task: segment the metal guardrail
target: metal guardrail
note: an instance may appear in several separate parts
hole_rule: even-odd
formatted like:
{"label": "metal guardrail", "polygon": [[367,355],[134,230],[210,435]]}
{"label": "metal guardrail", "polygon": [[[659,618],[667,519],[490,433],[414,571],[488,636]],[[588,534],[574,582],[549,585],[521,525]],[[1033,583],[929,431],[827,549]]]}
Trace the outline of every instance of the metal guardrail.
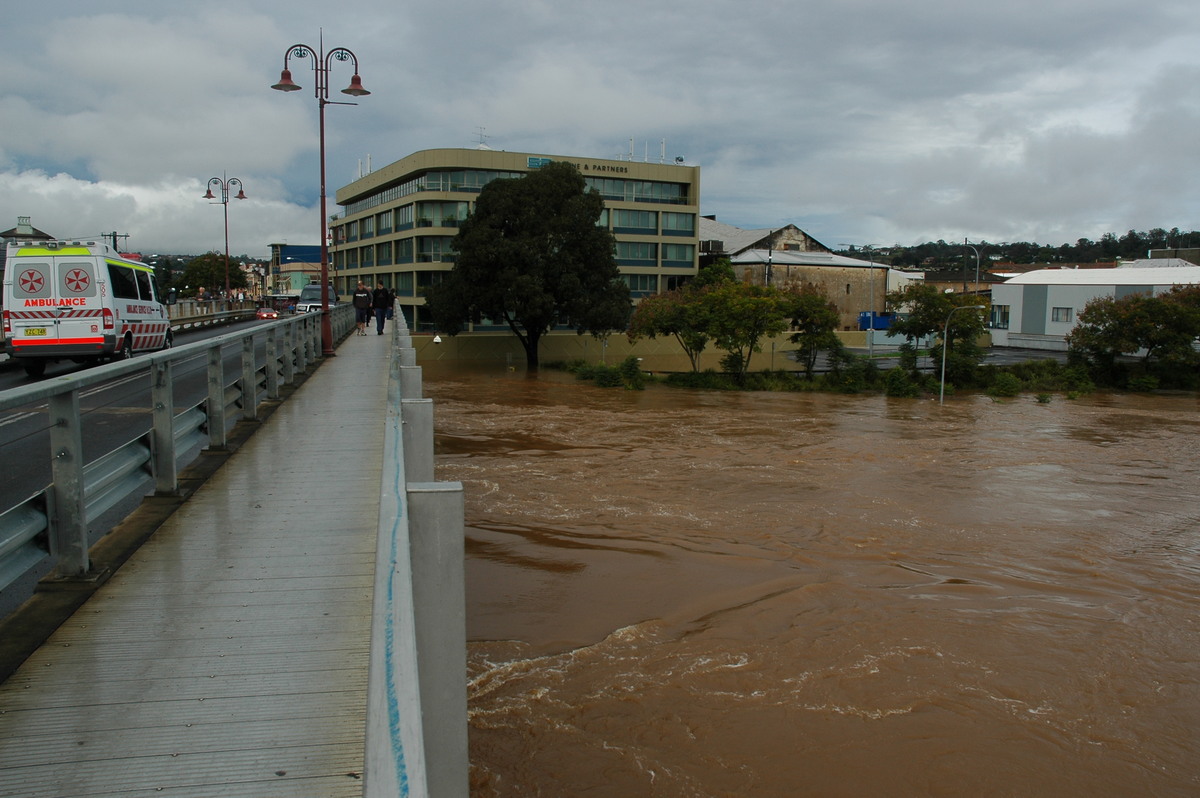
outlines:
{"label": "metal guardrail", "polygon": [[[148,355],[143,355],[0,393],[0,411],[47,403],[52,482],[42,490],[9,506],[0,506],[0,591],[51,560],[56,577],[79,577],[89,573],[89,524],[120,503],[151,491],[169,496],[179,490],[178,473],[189,453],[204,445],[217,450],[227,446],[229,431],[238,419],[255,420],[260,400],[279,400],[281,386],[289,384],[321,355],[319,314],[305,314]],[[151,430],[86,463],[84,459],[80,394],[110,381],[149,372]],[[180,361],[207,356],[207,398],[176,413],[174,398],[174,368]],[[336,340],[348,335],[354,324],[352,307],[331,308],[331,322]],[[230,380],[223,366],[223,350],[236,344],[241,344],[241,370]],[[265,339],[265,356],[259,363],[254,352],[258,339]]]}

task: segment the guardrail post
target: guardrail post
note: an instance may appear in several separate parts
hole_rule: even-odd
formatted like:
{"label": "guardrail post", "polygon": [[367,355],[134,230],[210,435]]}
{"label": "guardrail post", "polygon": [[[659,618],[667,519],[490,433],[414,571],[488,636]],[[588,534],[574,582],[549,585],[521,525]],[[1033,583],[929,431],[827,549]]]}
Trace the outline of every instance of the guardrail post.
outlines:
{"label": "guardrail post", "polygon": [[401,398],[402,440],[406,479],[411,482],[432,482],[434,478],[434,432],[433,399],[411,399]]}
{"label": "guardrail post", "polygon": [[174,429],[174,399],[172,365],[169,360],[162,360],[154,363],[151,369],[152,437],[152,466],[155,479],[155,490],[159,495],[175,493],[178,487],[176,453]]}
{"label": "guardrail post", "polygon": [[257,372],[255,362],[254,342],[252,338],[248,337],[242,341],[241,374],[242,419],[251,421],[257,419],[257,405],[258,401],[257,384]]}
{"label": "guardrail post", "polygon": [[295,359],[295,366],[297,371],[304,372],[307,368],[310,349],[312,345],[312,326],[310,317],[312,312],[310,311],[300,326],[299,334],[293,341],[292,354]]}
{"label": "guardrail post", "polygon": [[72,390],[51,396],[48,401],[52,458],[52,516],[50,526],[50,552],[58,557],[55,574],[64,577],[79,576],[88,572],[90,563],[87,533],[81,422],[78,391]]}
{"label": "guardrail post", "polygon": [[401,398],[417,399],[423,397],[423,375],[421,366],[412,366],[398,365],[400,392]]}
{"label": "guardrail post", "polygon": [[210,449],[224,449],[227,444],[224,374],[221,347],[215,346],[208,349],[208,363],[207,367],[208,389],[207,412]]}
{"label": "guardrail post", "polygon": [[469,791],[464,553],[464,497],[461,483],[409,482],[407,493],[410,511],[409,538],[410,543],[417,668],[420,678],[421,716],[425,754],[425,768],[429,795],[466,798]]}
{"label": "guardrail post", "polygon": [[285,383],[289,385],[293,384],[295,377],[295,363],[294,356],[298,325],[292,323],[288,328],[283,338],[281,356],[283,378]]}
{"label": "guardrail post", "polygon": [[278,333],[277,328],[273,328],[268,331],[265,344],[266,376],[266,392],[268,400],[278,400],[280,396],[279,361],[278,354]]}

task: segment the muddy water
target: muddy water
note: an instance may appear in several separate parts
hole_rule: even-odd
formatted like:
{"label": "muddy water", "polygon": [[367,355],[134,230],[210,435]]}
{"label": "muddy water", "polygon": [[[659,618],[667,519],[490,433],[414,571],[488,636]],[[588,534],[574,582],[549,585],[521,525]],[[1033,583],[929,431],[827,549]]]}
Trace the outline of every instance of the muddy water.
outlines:
{"label": "muddy water", "polygon": [[1098,396],[1044,403],[957,397],[946,403],[876,397],[602,390],[553,373],[532,381],[517,373],[425,368],[426,393],[435,399],[439,479],[463,481],[467,491],[471,758],[473,796],[1192,796],[1200,794],[1200,453],[1200,407],[1194,397]]}

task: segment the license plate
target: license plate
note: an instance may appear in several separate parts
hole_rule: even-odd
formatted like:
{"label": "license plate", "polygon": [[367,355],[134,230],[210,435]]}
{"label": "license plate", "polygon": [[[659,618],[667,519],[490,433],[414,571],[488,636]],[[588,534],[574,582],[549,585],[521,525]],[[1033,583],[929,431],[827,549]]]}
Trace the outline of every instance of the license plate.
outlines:
{"label": "license plate", "polygon": [[26,328],[24,331],[24,335],[27,337],[32,336],[46,336],[46,328]]}

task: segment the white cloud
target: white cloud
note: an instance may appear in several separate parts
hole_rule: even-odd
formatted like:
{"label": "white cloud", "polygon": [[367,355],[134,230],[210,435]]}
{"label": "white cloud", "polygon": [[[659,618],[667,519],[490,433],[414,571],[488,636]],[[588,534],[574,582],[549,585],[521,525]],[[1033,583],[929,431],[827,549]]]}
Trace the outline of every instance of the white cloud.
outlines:
{"label": "white cloud", "polygon": [[[827,244],[910,243],[928,239],[1024,239],[1053,244],[1130,229],[1200,226],[1200,195],[1189,186],[1199,108],[1193,87],[1200,69],[1200,18],[1178,0],[1017,0],[1004,4],[939,0],[849,0],[834,4],[777,3],[770,0],[669,0],[651,5],[619,0],[598,7],[533,0],[453,1],[401,9],[389,0],[362,0],[323,31],[325,47],[348,46],[358,55],[363,82],[373,93],[354,107],[327,108],[328,195],[353,178],[368,154],[376,168],[422,148],[472,146],[482,128],[493,148],[613,158],[633,148],[637,158],[681,155],[702,166],[703,210],[745,227],[796,223]],[[271,91],[289,44],[317,45],[328,16],[321,7],[267,0],[182,5],[145,0],[52,0],[8,9],[0,51],[0,229],[24,215],[55,235],[128,232],[130,245],[150,251],[191,252],[223,248],[221,210],[200,200],[208,176],[241,177],[250,199],[230,205],[231,250],[263,255],[274,239],[316,244],[319,235],[317,111],[310,60],[292,59],[293,75],[305,90],[286,95]],[[333,96],[350,77],[349,64],[334,63]]]}

